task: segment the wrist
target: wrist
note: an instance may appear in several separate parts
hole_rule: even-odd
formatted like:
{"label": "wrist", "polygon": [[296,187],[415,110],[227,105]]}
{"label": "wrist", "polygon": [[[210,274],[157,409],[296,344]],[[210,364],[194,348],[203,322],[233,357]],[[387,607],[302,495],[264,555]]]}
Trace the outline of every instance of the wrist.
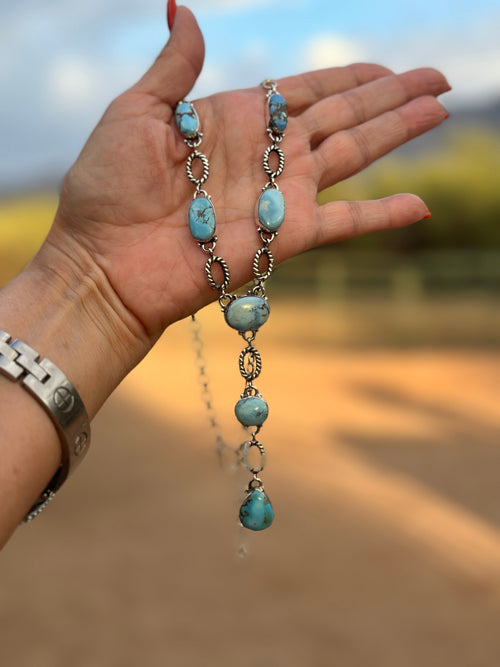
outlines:
{"label": "wrist", "polygon": [[50,235],[29,266],[0,292],[0,326],[13,336],[23,340],[62,369],[77,389],[91,418],[122,379],[149,350],[151,343],[140,323],[127,311],[102,271],[85,248],[57,228]]}

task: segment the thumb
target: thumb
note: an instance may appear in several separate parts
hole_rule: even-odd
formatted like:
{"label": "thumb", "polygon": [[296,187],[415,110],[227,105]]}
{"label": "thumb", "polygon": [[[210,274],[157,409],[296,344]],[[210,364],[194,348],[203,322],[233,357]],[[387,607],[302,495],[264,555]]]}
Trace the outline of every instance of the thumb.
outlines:
{"label": "thumb", "polygon": [[172,106],[185,97],[193,87],[202,68],[205,50],[203,36],[196,20],[191,11],[181,5],[177,10],[170,38],[153,65],[133,88],[149,93]]}

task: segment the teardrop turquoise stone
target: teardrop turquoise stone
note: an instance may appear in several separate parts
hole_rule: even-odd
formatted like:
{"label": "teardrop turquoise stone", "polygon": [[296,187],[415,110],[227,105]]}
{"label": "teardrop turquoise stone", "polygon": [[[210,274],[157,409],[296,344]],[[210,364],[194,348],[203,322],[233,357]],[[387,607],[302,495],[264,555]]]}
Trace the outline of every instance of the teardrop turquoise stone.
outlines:
{"label": "teardrop turquoise stone", "polygon": [[268,417],[268,405],[263,399],[256,396],[249,396],[239,400],[235,407],[235,413],[238,420],[243,426],[261,426]]}
{"label": "teardrop turquoise stone", "polygon": [[190,231],[193,237],[198,241],[205,242],[211,239],[214,235],[216,226],[215,213],[213,205],[209,199],[205,197],[198,197],[191,202],[189,209],[188,218]]}
{"label": "teardrop turquoise stone", "polygon": [[229,305],[225,314],[225,318],[229,326],[241,332],[252,331],[257,331],[268,319],[270,312],[270,308],[266,300],[260,297],[252,296],[244,296],[236,299]]}
{"label": "teardrop turquoise stone", "polygon": [[258,207],[258,214],[259,222],[269,231],[275,231],[280,227],[284,219],[285,211],[285,203],[284,198],[281,192],[274,188],[269,188],[264,191],[260,197]]}
{"label": "teardrop turquoise stone", "polygon": [[256,488],[249,492],[240,509],[239,517],[242,524],[245,528],[255,531],[263,530],[267,528],[272,524],[274,517],[274,512],[268,497],[263,490]]}
{"label": "teardrop turquoise stone", "polygon": [[194,138],[199,131],[199,121],[197,113],[194,107],[190,102],[182,101],[178,103],[175,112],[175,118],[178,129],[186,138]]}

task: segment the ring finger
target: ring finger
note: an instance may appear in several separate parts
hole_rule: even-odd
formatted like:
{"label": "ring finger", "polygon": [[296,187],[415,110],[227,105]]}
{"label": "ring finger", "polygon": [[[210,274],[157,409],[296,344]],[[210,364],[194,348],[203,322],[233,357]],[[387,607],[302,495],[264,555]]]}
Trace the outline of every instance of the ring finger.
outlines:
{"label": "ring finger", "polygon": [[302,115],[300,119],[309,135],[312,149],[317,146],[334,132],[354,127],[386,112],[395,109],[417,97],[425,95],[438,96],[451,88],[441,73],[431,68],[426,68],[407,72],[403,74],[386,76],[322,100],[308,108]]}
{"label": "ring finger", "polygon": [[431,95],[417,98],[398,108],[384,113],[350,129],[337,132],[324,141],[313,151],[318,185],[318,191],[337,183],[360,171],[380,157],[388,153],[400,145],[440,124],[448,115],[443,106]]}

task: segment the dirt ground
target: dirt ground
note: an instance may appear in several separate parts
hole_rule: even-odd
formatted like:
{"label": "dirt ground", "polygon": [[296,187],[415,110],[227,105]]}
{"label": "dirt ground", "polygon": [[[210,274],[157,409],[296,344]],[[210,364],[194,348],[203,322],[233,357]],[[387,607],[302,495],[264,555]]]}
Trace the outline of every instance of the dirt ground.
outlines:
{"label": "dirt ground", "polygon": [[[297,315],[294,323],[280,310],[257,340],[265,368],[257,384],[270,404],[270,417],[259,437],[269,453],[263,479],[276,511],[275,525],[261,534],[244,533],[235,520],[246,479],[219,470],[200,397],[187,323],[179,323],[167,333],[150,356],[124,382],[94,422],[92,449],[83,467],[46,512],[30,526],[20,528],[0,557],[0,664],[11,667],[363,667],[493,667],[500,664],[500,474],[499,353],[475,351],[347,351],[315,342],[312,323]],[[236,443],[242,440],[230,414],[241,389],[236,363],[242,342],[210,313],[203,316],[207,359],[220,420]],[[293,334],[306,326],[312,327],[309,343]]]}

